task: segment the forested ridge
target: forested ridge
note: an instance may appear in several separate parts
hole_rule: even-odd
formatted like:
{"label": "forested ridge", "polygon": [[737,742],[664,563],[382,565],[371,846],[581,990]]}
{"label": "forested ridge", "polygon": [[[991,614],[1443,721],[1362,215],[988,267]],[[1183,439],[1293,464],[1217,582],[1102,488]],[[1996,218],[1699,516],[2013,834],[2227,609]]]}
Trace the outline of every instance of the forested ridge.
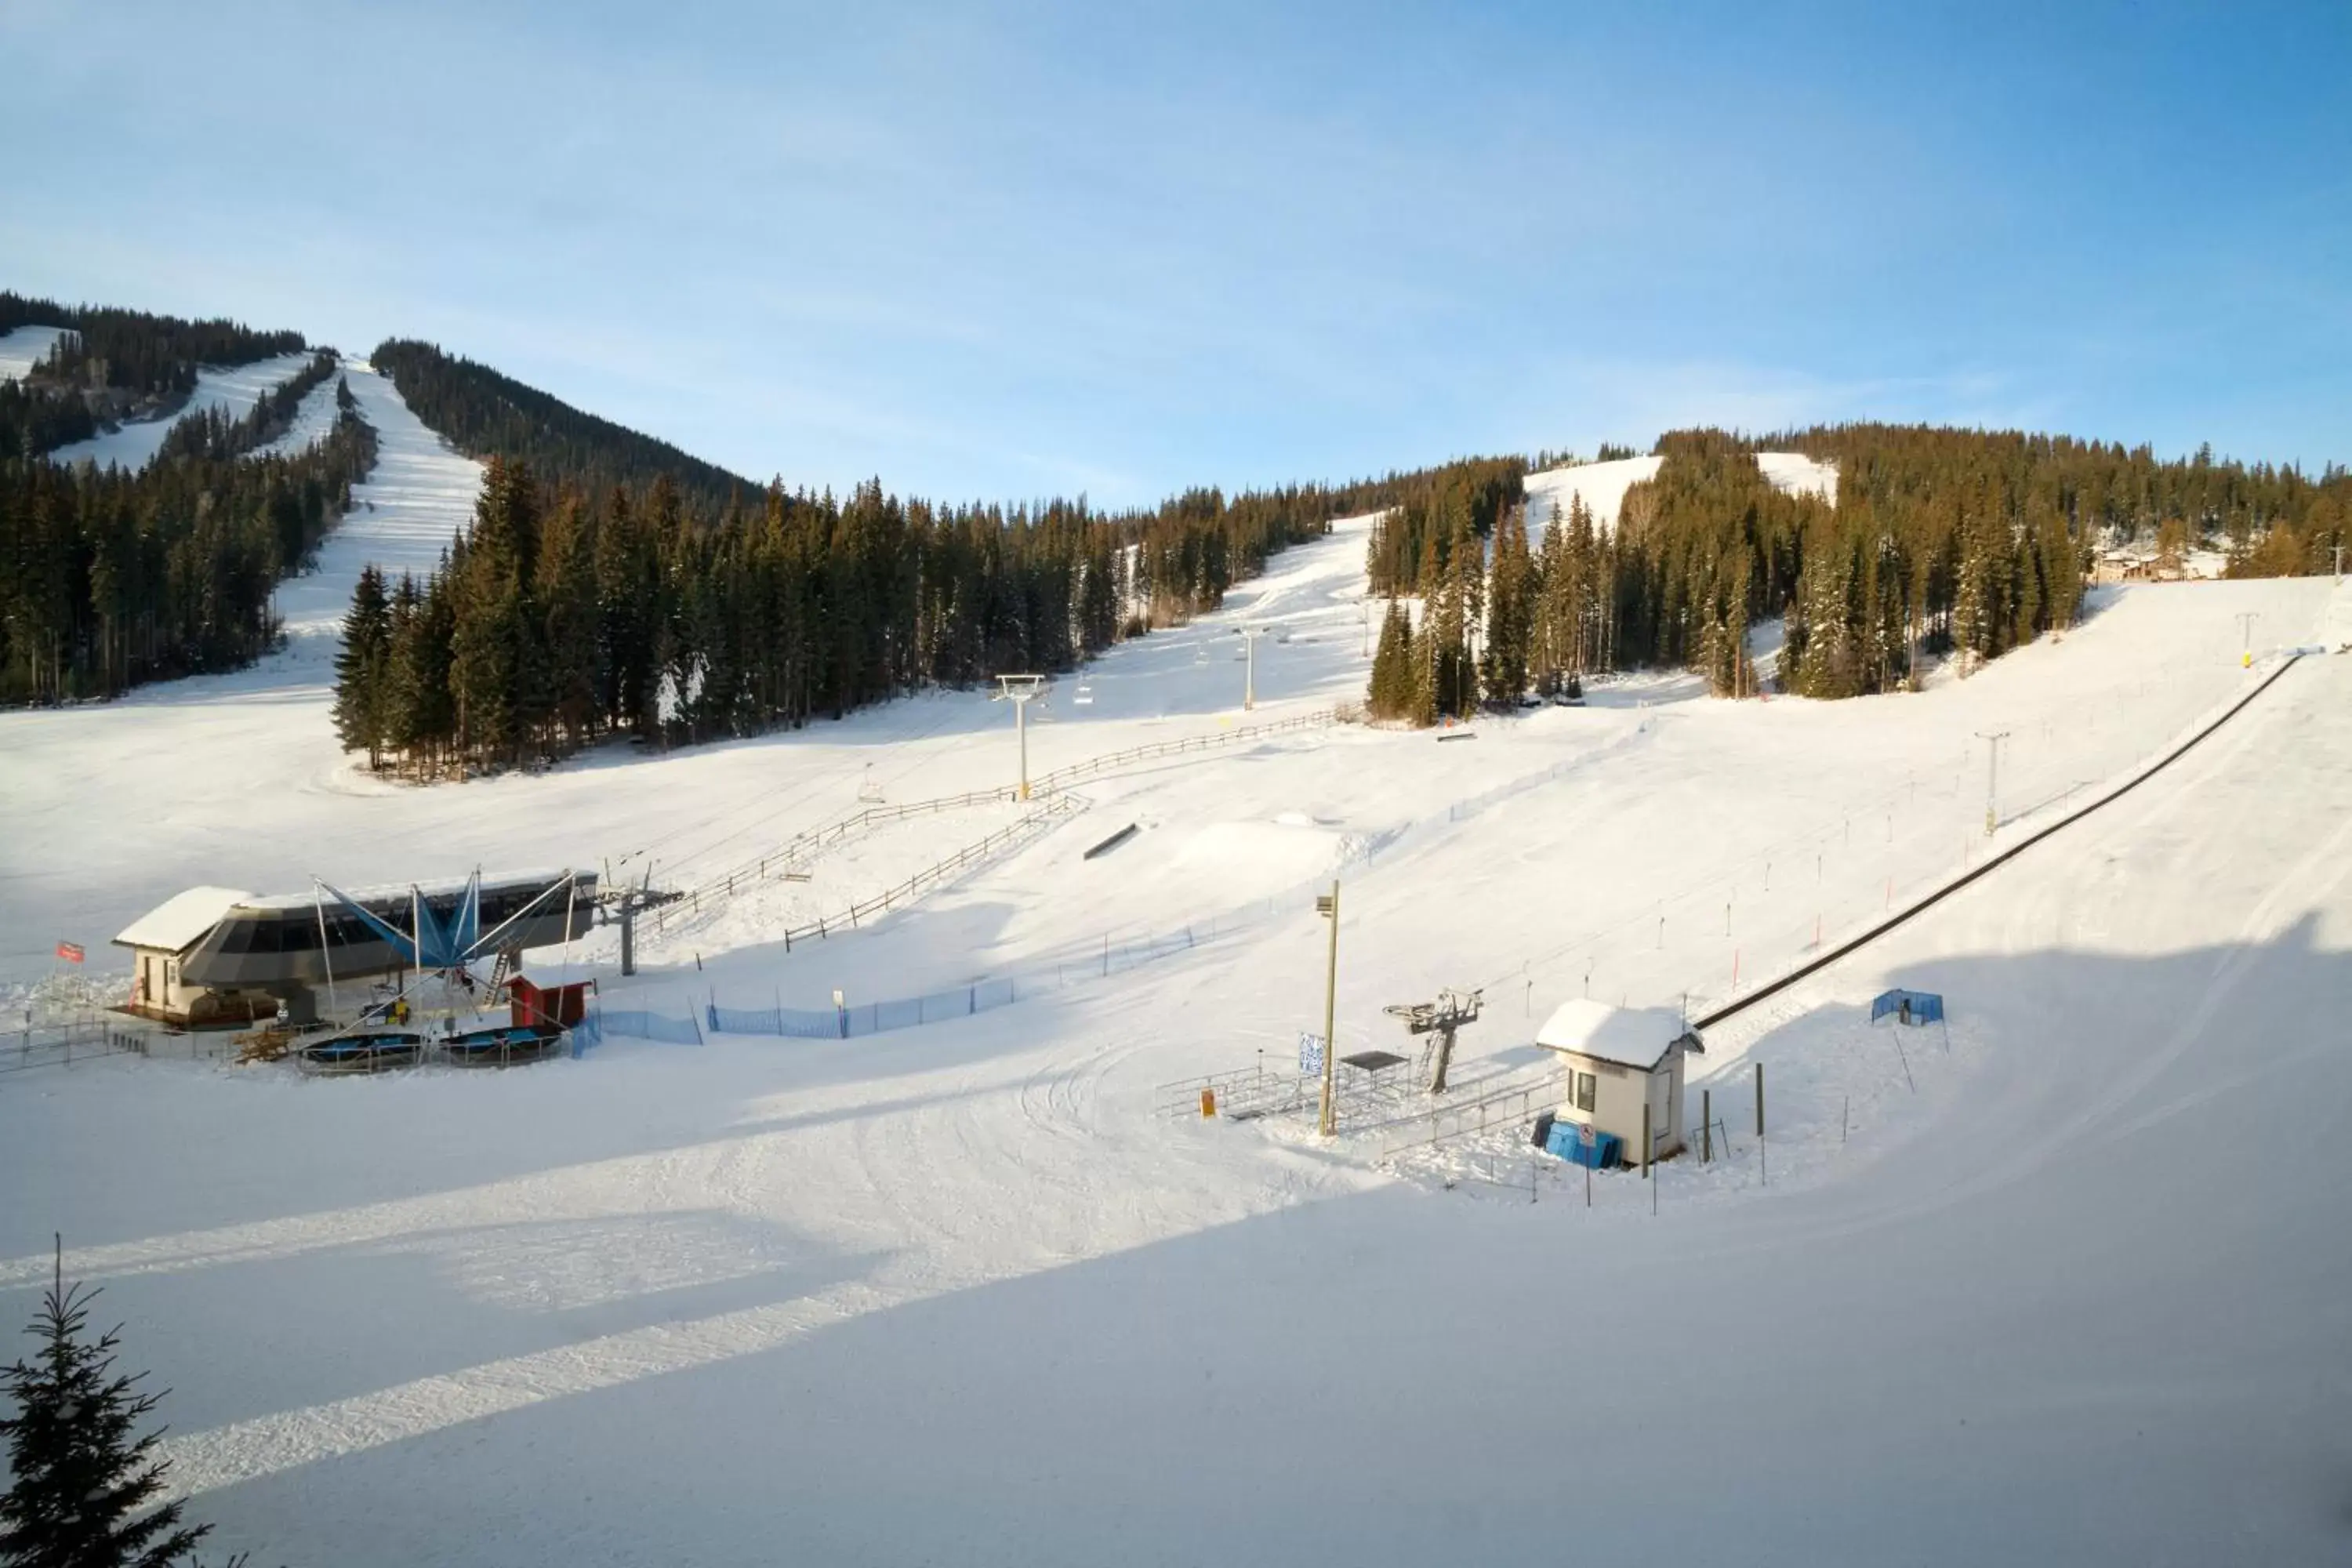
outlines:
{"label": "forested ridge", "polygon": [[273,647],[279,633],[269,605],[276,582],[304,564],[375,460],[376,437],[341,387],[341,413],[326,438],[297,455],[260,457],[189,449],[159,458],[137,474],[20,458],[0,460],[0,702],[43,702],[115,695],[144,680],[234,668]]}
{"label": "forested ridge", "polygon": [[[338,370],[339,361],[331,351],[321,350],[295,375],[263,395],[244,416],[234,417],[216,406],[186,417],[171,427],[158,451],[158,460],[173,457],[191,456],[225,459],[248,455],[286,435],[294,424],[303,401]],[[351,402],[347,384],[338,387],[339,404],[347,408]]]}
{"label": "forested ridge", "polygon": [[[1527,548],[1520,479],[1481,462],[1442,472],[1376,529],[1368,563],[1376,591],[1425,601],[1419,626],[1401,611],[1388,616],[1368,700],[1375,715],[1426,723],[1486,703],[1505,706],[1591,671],[1660,665],[1695,668],[1722,694],[1752,693],[1757,682],[1744,653],[1751,622],[1783,616],[1782,689],[1828,699],[1890,689],[1914,679],[1925,658],[1951,654],[1962,670],[2074,620],[2098,549],[2151,540],[2174,553],[2202,541],[2225,548],[2231,575],[2277,575],[2330,571],[2352,518],[2352,475],[2333,466],[2314,480],[2294,468],[2220,461],[2208,450],[2168,463],[2148,450],[2023,433],[1853,423],[1758,437],[1711,430],[1672,431],[1658,440],[1659,473],[1626,490],[1618,519],[1593,519],[1578,505],[1547,523],[1538,550]],[[1754,461],[1765,450],[1797,450],[1838,468],[1837,500],[1777,490]]]}
{"label": "forested ridge", "polygon": [[420,342],[396,339],[379,343],[371,359],[374,368],[390,378],[412,413],[460,450],[482,458],[495,454],[522,463],[530,470],[585,492],[643,488],[658,475],[666,475],[687,508],[714,513],[760,493],[763,487],[664,442],[583,410],[495,370]]}
{"label": "forested ridge", "polygon": [[355,587],[340,668],[336,721],[347,745],[419,776],[541,763],[616,733],[664,746],[801,725],[932,686],[970,687],[1000,673],[1066,671],[1119,640],[1205,612],[1284,546],[1325,532],[1333,520],[1391,505],[1428,479],[1412,473],[1334,487],[1302,485],[1228,495],[1214,487],[1190,489],[1150,511],[1102,512],[1081,497],[1020,505],[952,504],[893,495],[871,479],[843,497],[751,482],[468,361],[420,343],[387,342],[375,356],[420,418],[490,469],[472,527],[440,571],[422,580],[367,577]]}
{"label": "forested ridge", "polygon": [[[1188,490],[1149,510],[1102,512],[1082,497],[1013,507],[894,496],[872,479],[844,496],[759,484],[431,345],[393,339],[376,355],[413,410],[457,447],[492,464],[474,524],[436,574],[399,584],[371,576],[355,594],[337,714],[347,742],[420,773],[536,763],[617,733],[664,745],[801,724],[930,686],[971,686],[1001,672],[1066,670],[1120,640],[1211,609],[1276,552],[1348,516],[1379,512],[1366,560],[1374,592],[1424,606],[1388,616],[1370,694],[1374,712],[1431,721],[1623,667],[1691,667],[1729,694],[1755,689],[1745,650],[1751,623],[1783,617],[1782,689],[1831,698],[1902,686],[1933,656],[1973,665],[2075,617],[2087,569],[2101,546],[2153,539],[2170,556],[2206,543],[2241,574],[2329,570],[2352,513],[2352,481],[2340,468],[2321,474],[2017,433],[1853,423],[1762,436],[1695,429],[1660,437],[1657,477],[1628,489],[1617,519],[1572,510],[1527,535],[1525,458],[1480,457],[1341,485]],[[142,476],[66,473],[33,455],[131,396],[175,396],[201,363],[247,360],[300,346],[300,336],[0,295],[0,327],[37,321],[79,331],[25,383],[0,387],[0,701],[46,701],[118,692],[141,680],[236,666],[273,646],[269,587],[305,561],[373,461],[373,437],[349,399],[329,440],[299,456],[256,459],[334,366],[327,352],[241,419],[213,414],[182,422]],[[1836,500],[1775,489],[1754,454],[1785,448],[1836,466]]]}
{"label": "forested ridge", "polygon": [[62,305],[54,300],[0,291],[0,333],[33,324],[70,330],[23,381],[0,385],[0,454],[28,457],[89,436],[125,418],[166,412],[194,391],[200,366],[235,366],[306,348],[302,334],[289,331],[258,331],[225,319],[193,321],[119,308]]}

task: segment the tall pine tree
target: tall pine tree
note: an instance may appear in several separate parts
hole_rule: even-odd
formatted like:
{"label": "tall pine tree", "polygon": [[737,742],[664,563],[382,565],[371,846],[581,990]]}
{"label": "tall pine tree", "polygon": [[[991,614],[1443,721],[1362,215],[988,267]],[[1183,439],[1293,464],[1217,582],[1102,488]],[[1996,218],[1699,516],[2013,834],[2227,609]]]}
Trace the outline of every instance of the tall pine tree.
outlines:
{"label": "tall pine tree", "polygon": [[343,625],[341,646],[335,659],[334,721],[345,750],[367,750],[370,770],[377,768],[385,735],[393,628],[392,609],[382,572],[371,563],[362,568]]}

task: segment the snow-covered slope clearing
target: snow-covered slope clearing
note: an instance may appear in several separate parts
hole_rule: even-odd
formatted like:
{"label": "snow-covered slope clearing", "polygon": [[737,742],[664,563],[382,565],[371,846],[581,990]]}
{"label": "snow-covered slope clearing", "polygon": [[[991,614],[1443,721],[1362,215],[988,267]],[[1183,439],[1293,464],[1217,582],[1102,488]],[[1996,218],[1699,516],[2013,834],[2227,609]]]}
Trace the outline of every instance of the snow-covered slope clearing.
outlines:
{"label": "snow-covered slope clearing", "polygon": [[[1572,500],[1580,498],[1602,532],[1615,527],[1625,492],[1633,485],[1654,478],[1664,458],[1654,455],[1553,468],[1529,475],[1526,481],[1528,525],[1535,540],[1556,514],[1564,521]],[[1764,476],[1776,489],[1788,493],[1814,492],[1834,501],[1838,477],[1834,467],[1795,453],[1759,453],[1757,461]]]}
{"label": "snow-covered slope clearing", "polygon": [[74,334],[70,329],[50,326],[25,325],[0,334],[0,381],[20,379],[48,357],[58,339]]}
{"label": "snow-covered slope clearing", "polygon": [[[279,437],[257,448],[254,456],[292,456],[324,438],[333,429],[338,414],[336,376],[331,376],[305,395],[289,428]],[[338,375],[348,375],[353,368],[353,361],[338,360]]]}
{"label": "snow-covered slope clearing", "polygon": [[100,468],[114,466],[138,471],[152,460],[173,426],[183,419],[212,408],[221,410],[234,419],[244,416],[266,395],[300,372],[313,358],[310,353],[291,353],[234,367],[200,369],[194,392],[179,410],[161,418],[127,423],[114,430],[58,447],[47,456],[58,464],[89,463]]}

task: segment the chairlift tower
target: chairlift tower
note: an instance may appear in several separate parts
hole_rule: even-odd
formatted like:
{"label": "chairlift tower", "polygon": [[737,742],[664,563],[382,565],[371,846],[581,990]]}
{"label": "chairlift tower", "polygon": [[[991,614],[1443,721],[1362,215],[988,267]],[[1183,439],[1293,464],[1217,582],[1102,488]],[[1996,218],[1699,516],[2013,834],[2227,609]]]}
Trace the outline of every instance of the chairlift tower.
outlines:
{"label": "chairlift tower", "polygon": [[1037,697],[1045,680],[1045,676],[1034,674],[999,675],[1000,691],[997,700],[1010,700],[1014,706],[1020,752],[1020,769],[1017,799],[1026,802],[1031,796],[1027,763],[1025,728],[1025,712],[1028,703]]}
{"label": "chairlift tower", "polygon": [[1989,742],[1988,792],[1985,816],[1985,833],[1989,837],[1995,834],[1997,826],[1997,797],[1998,766],[2001,743],[2011,737],[2010,731],[1978,731],[1978,737]]}
{"label": "chairlift tower", "polygon": [[1252,710],[1255,707],[1254,659],[1255,643],[1260,637],[1269,635],[1270,628],[1263,625],[1244,625],[1237,629],[1237,634],[1244,639],[1245,647],[1245,664],[1244,710]]}
{"label": "chairlift tower", "polygon": [[616,893],[607,891],[599,900],[609,910],[609,923],[618,924],[621,935],[621,974],[625,977],[635,975],[636,919],[645,910],[683,900],[682,892],[655,889],[650,887],[652,867],[648,861],[641,883],[635,886],[624,885]]}
{"label": "chairlift tower", "polygon": [[[1433,1096],[1445,1093],[1451,1059],[1458,1029],[1478,1018],[1483,1001],[1483,989],[1461,991],[1449,988],[1441,991],[1433,1002],[1391,1005],[1384,1011],[1402,1020],[1410,1035],[1433,1035],[1433,1067],[1429,1082],[1429,1093]],[[1432,1052],[1424,1052],[1424,1062],[1429,1062]]]}

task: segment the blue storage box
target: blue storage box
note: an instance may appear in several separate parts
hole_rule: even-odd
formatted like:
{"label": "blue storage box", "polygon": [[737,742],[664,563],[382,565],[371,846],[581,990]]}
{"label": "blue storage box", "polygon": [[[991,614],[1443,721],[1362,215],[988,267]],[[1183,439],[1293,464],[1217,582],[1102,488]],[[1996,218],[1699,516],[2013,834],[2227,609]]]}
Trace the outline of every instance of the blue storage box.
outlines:
{"label": "blue storage box", "polygon": [[1622,1140],[1615,1134],[1596,1133],[1591,1144],[1587,1146],[1582,1135],[1584,1130],[1581,1125],[1563,1121],[1556,1121],[1551,1128],[1547,1146],[1549,1152],[1569,1162],[1599,1169],[1612,1168],[1620,1163]]}

